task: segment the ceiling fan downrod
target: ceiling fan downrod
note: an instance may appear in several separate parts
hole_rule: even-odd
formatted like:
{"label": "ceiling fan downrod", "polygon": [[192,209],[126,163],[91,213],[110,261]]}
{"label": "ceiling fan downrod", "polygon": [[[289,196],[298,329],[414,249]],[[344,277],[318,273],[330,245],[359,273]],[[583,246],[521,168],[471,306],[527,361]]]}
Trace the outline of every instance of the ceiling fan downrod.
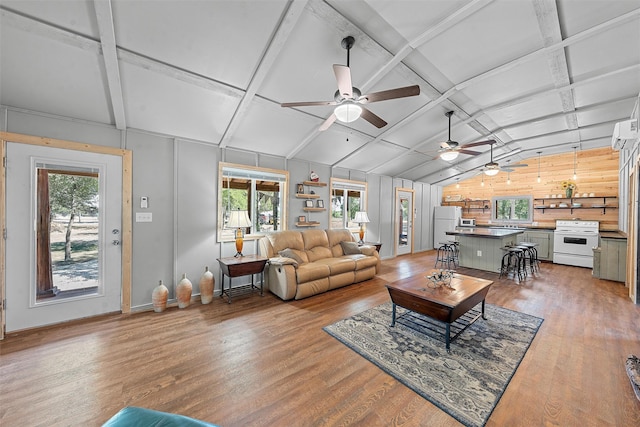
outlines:
{"label": "ceiling fan downrod", "polygon": [[341,45],[342,47],[347,50],[347,61],[346,66],[350,68],[350,50],[353,46],[355,42],[355,41],[354,37],[350,36],[348,36],[343,39],[342,38]]}

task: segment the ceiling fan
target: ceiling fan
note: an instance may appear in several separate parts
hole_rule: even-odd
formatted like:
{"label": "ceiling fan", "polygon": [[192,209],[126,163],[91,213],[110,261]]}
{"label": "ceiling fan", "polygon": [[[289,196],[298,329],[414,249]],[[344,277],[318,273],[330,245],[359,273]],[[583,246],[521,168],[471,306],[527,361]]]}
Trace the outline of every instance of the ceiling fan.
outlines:
{"label": "ceiling fan", "polygon": [[498,163],[493,161],[493,145],[495,142],[494,140],[490,145],[490,162],[484,165],[484,173],[489,176],[493,176],[497,175],[500,171],[513,172],[513,168],[526,167],[529,165],[523,164],[510,165],[510,164],[505,167],[501,167]]}
{"label": "ceiling fan", "polygon": [[354,37],[348,36],[342,40],[341,45],[347,52],[347,66],[334,64],[333,68],[339,89],[334,93],[334,101],[322,101],[281,103],[281,107],[290,107],[336,105],[334,111],[319,128],[320,132],[326,130],[336,119],[346,123],[354,121],[361,117],[378,128],[385,127],[388,123],[362,105],[365,104],[399,98],[415,96],[420,95],[420,87],[416,85],[393,89],[362,95],[360,90],[352,85],[351,74],[349,66],[350,50],[353,46],[355,41]]}
{"label": "ceiling fan", "polygon": [[451,116],[453,115],[453,111],[449,111],[444,114],[448,117],[449,122],[448,125],[448,140],[441,143],[439,153],[436,157],[446,161],[451,161],[457,158],[460,153],[472,155],[477,155],[481,154],[480,152],[469,150],[467,148],[495,143],[495,140],[489,140],[481,141],[460,146],[458,142],[451,140]]}

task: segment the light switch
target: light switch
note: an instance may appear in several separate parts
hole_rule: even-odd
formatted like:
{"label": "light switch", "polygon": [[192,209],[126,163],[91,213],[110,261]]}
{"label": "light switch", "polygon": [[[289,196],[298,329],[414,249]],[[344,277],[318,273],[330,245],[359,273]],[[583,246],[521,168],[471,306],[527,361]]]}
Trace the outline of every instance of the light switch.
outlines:
{"label": "light switch", "polygon": [[148,197],[146,196],[141,196],[140,201],[140,207],[144,209],[148,208]]}
{"label": "light switch", "polygon": [[152,222],[152,213],[150,212],[136,212],[136,222]]}

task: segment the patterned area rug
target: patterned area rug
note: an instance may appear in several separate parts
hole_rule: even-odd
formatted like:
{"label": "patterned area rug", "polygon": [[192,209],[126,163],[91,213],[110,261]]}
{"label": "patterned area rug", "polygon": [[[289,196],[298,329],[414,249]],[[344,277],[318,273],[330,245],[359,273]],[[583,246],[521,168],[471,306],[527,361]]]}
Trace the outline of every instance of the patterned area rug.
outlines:
{"label": "patterned area rug", "polygon": [[446,352],[444,338],[444,325],[398,306],[396,326],[390,327],[392,304],[388,302],[328,326],[324,330],[401,382],[467,426],[481,426],[485,424],[514,374],[542,323],[543,319],[487,304],[485,311],[487,320],[480,318],[465,330],[451,344],[451,353]]}

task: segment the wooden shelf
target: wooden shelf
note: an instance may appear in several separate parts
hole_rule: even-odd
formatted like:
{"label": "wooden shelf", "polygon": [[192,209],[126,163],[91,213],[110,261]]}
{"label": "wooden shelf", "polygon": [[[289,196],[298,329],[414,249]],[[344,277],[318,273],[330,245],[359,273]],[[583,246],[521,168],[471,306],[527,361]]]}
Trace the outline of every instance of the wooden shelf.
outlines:
{"label": "wooden shelf", "polygon": [[297,222],[295,223],[297,227],[312,227],[320,225],[320,222],[314,221],[310,221],[312,222]]}
{"label": "wooden shelf", "polygon": [[320,195],[316,194],[298,193],[296,193],[296,198],[305,199],[315,199],[320,198]]}
{"label": "wooden shelf", "polygon": [[310,212],[316,212],[325,211],[326,209],[327,208],[313,207],[305,207],[304,206],[303,211]]}
{"label": "wooden shelf", "polygon": [[308,181],[304,181],[303,184],[307,186],[310,186],[323,187],[327,186],[327,183],[323,182]]}

